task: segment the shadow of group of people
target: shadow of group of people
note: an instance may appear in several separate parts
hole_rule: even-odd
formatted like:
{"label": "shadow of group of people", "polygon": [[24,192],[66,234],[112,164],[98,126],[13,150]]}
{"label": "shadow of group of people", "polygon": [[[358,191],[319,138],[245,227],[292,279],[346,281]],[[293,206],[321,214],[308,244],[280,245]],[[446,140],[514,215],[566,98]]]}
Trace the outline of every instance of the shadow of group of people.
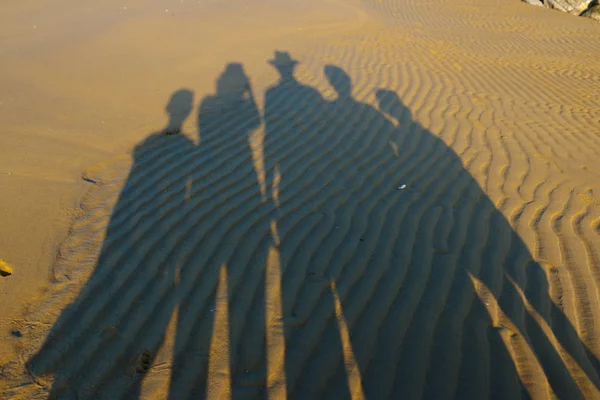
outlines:
{"label": "shadow of group of people", "polygon": [[[111,217],[95,270],[74,302],[63,311],[41,349],[27,363],[32,375],[55,374],[50,398],[139,398],[142,382],[164,343],[170,321],[176,321],[168,394],[171,399],[204,398],[211,390],[211,363],[225,355],[226,371],[218,370],[216,376],[229,376],[231,397],[265,398],[280,364],[285,392],[294,399],[355,397],[354,384],[366,398],[528,398],[528,388],[519,372],[517,343],[525,343],[543,370],[555,394],[562,398],[582,398],[582,393],[540,321],[532,316],[529,304],[552,329],[554,337],[598,388],[598,363],[561,310],[550,300],[545,272],[449,146],[418,123],[394,91],[378,90],[377,108],[353,98],[351,77],[338,66],[327,65],[323,72],[338,96],[328,102],[317,89],[299,82],[294,75],[296,63],[288,53],[277,52],[273,62],[281,79],[266,91],[263,117],[259,112],[249,80],[241,64],[228,64],[216,83],[216,93],[203,99],[198,110],[198,141],[181,133],[181,126],[193,109],[193,93],[187,89],[175,92],[166,108],[170,119],[167,127],[144,140],[134,149],[134,162]],[[281,324],[283,352],[269,351],[268,329]],[[220,330],[228,349],[220,353],[213,349]],[[252,145],[250,135],[264,125],[264,140]],[[226,315],[226,327],[215,323],[218,311]],[[499,323],[494,305],[512,324]],[[348,365],[354,362],[358,370],[353,377]]]}

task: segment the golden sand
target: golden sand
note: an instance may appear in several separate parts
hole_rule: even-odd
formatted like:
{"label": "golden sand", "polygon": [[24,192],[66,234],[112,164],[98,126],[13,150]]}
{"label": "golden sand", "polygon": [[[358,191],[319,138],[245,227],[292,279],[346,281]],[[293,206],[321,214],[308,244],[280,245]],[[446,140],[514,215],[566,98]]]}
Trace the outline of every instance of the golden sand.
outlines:
{"label": "golden sand", "polygon": [[0,398],[240,398],[426,398],[452,394],[458,398],[600,398],[600,189],[600,23],[512,0],[492,4],[475,0],[366,0],[104,1],[94,5],[73,1],[9,0],[0,15],[0,120],[4,129],[0,139],[0,258],[15,268],[15,273],[0,280]]}

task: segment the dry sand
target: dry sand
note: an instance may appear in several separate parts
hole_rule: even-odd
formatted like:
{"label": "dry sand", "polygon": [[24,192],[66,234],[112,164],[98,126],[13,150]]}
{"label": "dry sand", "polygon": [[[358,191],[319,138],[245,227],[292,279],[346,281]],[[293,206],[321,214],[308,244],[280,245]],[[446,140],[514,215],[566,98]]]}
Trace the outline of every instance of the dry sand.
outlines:
{"label": "dry sand", "polygon": [[492,3],[475,0],[418,1],[414,0],[176,0],[79,2],[73,1],[7,0],[0,15],[0,122],[0,257],[14,269],[12,276],[0,278],[0,398],[285,398],[600,398],[600,91],[600,23],[508,0]]}

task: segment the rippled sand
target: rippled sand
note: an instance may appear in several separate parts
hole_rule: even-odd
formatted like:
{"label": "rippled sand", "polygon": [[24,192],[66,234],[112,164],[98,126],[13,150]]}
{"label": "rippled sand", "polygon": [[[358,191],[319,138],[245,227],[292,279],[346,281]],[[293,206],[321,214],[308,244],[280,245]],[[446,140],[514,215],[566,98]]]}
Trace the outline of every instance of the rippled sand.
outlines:
{"label": "rippled sand", "polygon": [[318,1],[161,1],[105,2],[92,6],[64,0],[50,6],[12,0],[1,17],[0,116],[5,134],[0,136],[0,251],[15,273],[0,281],[1,321],[0,395],[9,398],[334,398],[600,398],[599,286],[600,282],[600,48],[598,23],[509,0],[494,5],[473,1],[354,0]]}

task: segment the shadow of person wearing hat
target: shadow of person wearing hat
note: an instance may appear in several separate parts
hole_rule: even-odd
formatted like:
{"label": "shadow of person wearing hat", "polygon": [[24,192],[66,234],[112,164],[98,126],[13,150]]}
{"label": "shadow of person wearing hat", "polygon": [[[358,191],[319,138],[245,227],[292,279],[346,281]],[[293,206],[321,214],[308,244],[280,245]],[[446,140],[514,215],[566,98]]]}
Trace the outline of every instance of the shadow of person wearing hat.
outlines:
{"label": "shadow of person wearing hat", "polygon": [[286,212],[282,209],[279,198],[286,195],[278,189],[285,187],[293,177],[302,176],[302,179],[310,181],[312,177],[310,165],[299,161],[306,152],[310,150],[314,140],[319,138],[320,127],[316,125],[327,119],[323,117],[326,103],[319,91],[312,87],[301,83],[295,78],[294,74],[298,61],[292,59],[288,52],[275,51],[275,58],[268,62],[278,71],[280,76],[279,81],[274,85],[268,88],[265,95],[265,107],[264,114],[265,130],[264,153],[266,169],[266,181],[270,191],[270,196],[281,216]]}

